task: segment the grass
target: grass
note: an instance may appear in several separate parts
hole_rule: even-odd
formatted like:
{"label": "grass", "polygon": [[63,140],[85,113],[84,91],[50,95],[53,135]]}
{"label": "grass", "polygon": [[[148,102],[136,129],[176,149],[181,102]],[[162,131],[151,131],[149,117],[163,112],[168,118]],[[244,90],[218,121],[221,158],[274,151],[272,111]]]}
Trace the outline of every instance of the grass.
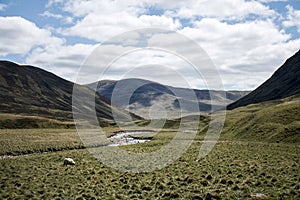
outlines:
{"label": "grass", "polygon": [[[18,155],[35,153],[46,152],[53,152],[65,150],[76,149],[80,149],[84,148],[76,129],[0,129],[0,156],[7,155]],[[105,127],[103,129],[108,136],[114,135],[113,133],[120,129],[113,127]]]}
{"label": "grass", "polygon": [[40,152],[56,151],[69,149],[84,148],[77,134],[75,129],[0,129],[0,155],[13,155],[26,154]]}
{"label": "grass", "polygon": [[[8,159],[0,159],[1,166],[0,199],[175,199],[196,199],[205,198],[206,194],[210,193],[217,199],[251,199],[250,195],[260,193],[267,195],[269,199],[300,199],[299,191],[300,187],[299,145],[295,145],[241,142],[219,143],[208,156],[201,160],[196,162],[200,145],[196,141],[187,152],[179,159],[166,168],[149,173],[136,174],[117,171],[102,164],[94,158],[85,150],[76,150]],[[72,157],[76,162],[76,166],[63,166],[64,157]]]}
{"label": "grass", "polygon": [[227,112],[225,125],[222,133],[221,138],[225,139],[246,140],[250,140],[272,142],[300,143],[300,96],[298,95],[281,100],[271,101],[239,108]]}
{"label": "grass", "polygon": [[[204,199],[209,192],[216,199],[253,199],[252,195],[260,193],[266,195],[268,199],[300,199],[300,141],[299,136],[300,118],[300,97],[295,96],[282,100],[274,101],[243,107],[227,112],[226,122],[219,142],[205,158],[198,160],[199,152],[209,120],[209,116],[201,116],[199,131],[192,145],[179,159],[167,167],[150,173],[141,173],[137,174],[117,171],[101,163],[90,154],[83,146],[77,134],[75,129],[0,129],[0,155],[15,155],[49,151],[50,153],[0,159],[0,199],[200,199]],[[154,135],[150,142],[120,147],[126,150],[139,153],[155,151],[172,140],[179,125],[179,119],[168,120],[162,131]],[[62,160],[66,157],[74,158],[76,166],[64,166]],[[120,129],[114,127],[105,127],[105,131],[108,137]],[[142,129],[150,123],[142,120],[135,123]],[[195,116],[189,116],[187,127],[192,126]]]}
{"label": "grass", "polygon": [[2,114],[4,113],[0,114],[0,128],[5,129],[13,129],[24,128],[22,129],[31,128],[73,128],[75,127],[74,122],[70,121],[60,121],[58,120],[41,117],[35,116],[28,116],[13,114]]}

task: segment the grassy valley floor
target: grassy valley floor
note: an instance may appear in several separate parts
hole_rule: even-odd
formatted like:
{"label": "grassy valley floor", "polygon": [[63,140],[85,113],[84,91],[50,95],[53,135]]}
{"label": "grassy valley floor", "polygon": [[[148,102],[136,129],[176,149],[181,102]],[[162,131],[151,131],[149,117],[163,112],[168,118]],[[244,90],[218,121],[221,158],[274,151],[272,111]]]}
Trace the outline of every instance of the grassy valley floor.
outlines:
{"label": "grassy valley floor", "polygon": [[[59,151],[51,153],[0,159],[1,176],[0,189],[0,199],[175,199],[204,199],[208,193],[212,194],[213,199],[254,199],[256,194],[265,194],[267,199],[300,199],[300,168],[299,164],[300,144],[295,144],[230,141],[219,142],[208,156],[201,160],[197,160],[201,143],[200,139],[194,141],[186,153],[179,159],[167,167],[150,173],[137,174],[117,171],[102,164],[85,149]],[[153,150],[158,141],[123,147],[128,150],[138,152],[145,149]],[[76,166],[63,166],[64,157],[74,158]],[[29,147],[20,143],[18,145],[11,143],[13,150],[17,145],[19,152],[26,152]],[[75,139],[71,135],[72,130],[61,130],[71,141]],[[38,151],[41,146],[37,145],[33,151]],[[51,147],[55,143],[41,145]],[[52,135],[48,132],[48,138]],[[5,151],[1,150],[2,156]],[[1,140],[3,145],[3,134]],[[78,143],[74,142],[76,148]],[[4,130],[1,130],[2,135]]]}

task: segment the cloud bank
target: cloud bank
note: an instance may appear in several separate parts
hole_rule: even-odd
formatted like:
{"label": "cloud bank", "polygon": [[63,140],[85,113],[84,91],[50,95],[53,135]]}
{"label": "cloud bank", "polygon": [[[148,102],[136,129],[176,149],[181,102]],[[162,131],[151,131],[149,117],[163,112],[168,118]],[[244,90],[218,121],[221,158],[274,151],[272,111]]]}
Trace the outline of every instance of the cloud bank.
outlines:
{"label": "cloud bank", "polygon": [[[185,1],[181,0],[172,1],[145,0],[139,1],[79,0],[75,1],[67,0],[50,0],[45,5],[45,10],[36,16],[58,22],[54,24],[46,24],[42,27],[33,22],[21,16],[6,16],[0,17],[0,32],[2,37],[0,41],[0,54],[3,58],[12,54],[18,54],[24,57],[24,62],[42,67],[68,79],[75,80],[76,73],[83,62],[96,46],[119,34],[136,29],[147,28],[158,28],[173,31],[192,39],[204,49],[218,68],[226,89],[253,89],[265,80],[289,57],[300,48],[299,34],[289,31],[294,28],[300,34],[300,11],[285,1],[285,7],[278,10],[271,8],[270,2],[277,2],[270,0],[249,1],[243,0],[189,0]],[[139,54],[127,58],[139,60],[150,67],[142,69],[146,74],[153,72],[151,65],[169,65],[176,66],[178,70],[184,71],[184,65],[175,59],[162,53],[161,55]],[[152,42],[167,42],[174,44],[179,41],[174,41],[171,36],[158,35],[152,38]],[[122,41],[122,45],[135,46],[141,45],[141,40],[132,35],[126,41]],[[119,79],[121,71],[114,69],[114,73],[104,78]],[[177,81],[171,76],[165,78],[170,85]],[[203,85],[194,81],[192,87],[201,88]],[[0,3],[0,10],[6,9],[6,5]],[[112,50],[118,46],[118,41],[114,42]]]}

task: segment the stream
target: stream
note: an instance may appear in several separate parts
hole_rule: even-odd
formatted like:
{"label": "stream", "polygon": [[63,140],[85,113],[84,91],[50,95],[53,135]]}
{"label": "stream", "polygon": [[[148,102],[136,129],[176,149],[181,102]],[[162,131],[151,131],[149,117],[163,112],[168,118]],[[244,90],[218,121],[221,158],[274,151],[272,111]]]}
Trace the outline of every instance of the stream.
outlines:
{"label": "stream", "polygon": [[135,144],[148,142],[151,140],[153,131],[149,131],[149,130],[147,131],[129,131],[117,133],[114,135],[108,138],[112,143],[107,146],[117,146],[130,145]]}

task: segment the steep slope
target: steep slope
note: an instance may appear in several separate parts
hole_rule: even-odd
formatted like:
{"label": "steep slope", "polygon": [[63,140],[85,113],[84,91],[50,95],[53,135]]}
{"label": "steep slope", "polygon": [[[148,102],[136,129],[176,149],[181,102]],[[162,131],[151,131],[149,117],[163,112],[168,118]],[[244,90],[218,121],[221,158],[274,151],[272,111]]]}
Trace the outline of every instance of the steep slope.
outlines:
{"label": "steep slope", "polygon": [[[19,114],[29,116],[35,116],[62,121],[73,121],[72,104],[73,83],[44,70],[31,66],[20,66],[14,63],[6,61],[0,61],[0,113]],[[112,123],[113,118],[112,115],[112,109],[114,109],[118,112],[129,118],[129,114],[110,106],[109,102],[104,98],[97,94],[96,93],[95,100],[97,116],[102,123]],[[89,113],[88,109],[89,105],[85,105],[85,100],[87,97],[94,96],[94,91],[85,86],[76,85],[78,89],[79,87],[82,105],[74,108],[74,112]]]}
{"label": "steep slope", "polygon": [[294,95],[300,93],[300,49],[296,54],[289,58],[270,78],[260,86],[256,89],[244,97],[226,107],[229,109],[232,109],[243,106],[251,104],[256,103],[272,100],[280,99]]}
{"label": "steep slope", "polygon": [[[112,99],[112,93],[117,94],[117,98],[113,99],[112,103],[120,107],[128,110],[145,118],[149,118],[149,109],[156,113],[155,108],[159,110],[162,108],[166,109],[168,118],[174,118],[184,115],[195,114],[195,106],[198,106],[201,112],[208,113],[220,109],[245,95],[249,93],[248,91],[219,91],[197,90],[173,87],[142,79],[126,79],[118,81],[106,80],[99,81],[98,83],[94,83],[87,85],[91,88],[95,90],[100,94],[110,100]],[[130,98],[129,103],[126,101],[126,97],[130,91],[131,88],[137,88],[132,94]],[[181,110],[179,102],[184,102],[185,108]],[[192,91],[194,95],[190,95]],[[214,110],[212,109],[212,105],[214,106]],[[118,84],[117,89],[115,86]]]}

